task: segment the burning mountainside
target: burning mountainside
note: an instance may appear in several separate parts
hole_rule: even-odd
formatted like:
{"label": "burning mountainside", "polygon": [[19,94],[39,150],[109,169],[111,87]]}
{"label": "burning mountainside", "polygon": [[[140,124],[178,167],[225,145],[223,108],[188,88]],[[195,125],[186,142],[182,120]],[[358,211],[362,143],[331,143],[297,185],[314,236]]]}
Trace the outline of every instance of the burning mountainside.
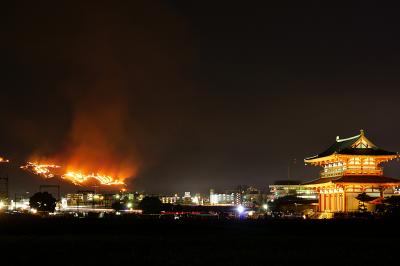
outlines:
{"label": "burning mountainside", "polygon": [[[98,80],[97,74],[88,86],[71,95],[73,110],[70,130],[63,140],[64,144],[56,149],[43,155],[43,151],[40,149],[34,153],[28,163],[20,168],[47,179],[55,177],[67,180],[73,184],[85,186],[94,181],[103,185],[125,185],[124,180],[135,175],[137,171],[138,164],[132,143],[132,137],[127,129],[128,114],[124,94],[119,79],[112,77]],[[100,77],[107,77],[107,73]],[[119,73],[116,68],[115,73]],[[111,93],[109,88],[113,88]]]}
{"label": "burning mountainside", "polygon": [[30,172],[37,175],[41,176],[47,179],[52,178],[57,176],[61,178],[69,181],[76,185],[83,185],[89,181],[90,179],[94,179],[98,181],[101,185],[124,185],[123,181],[108,175],[96,173],[86,174],[81,171],[65,171],[65,168],[61,166],[53,164],[42,164],[29,162],[25,165],[20,167],[20,168]]}
{"label": "burning mountainside", "polygon": [[2,157],[0,157],[0,163],[7,163],[10,161]]}
{"label": "burning mountainside", "polygon": [[101,185],[124,185],[124,182],[120,180],[117,180],[110,176],[98,174],[99,173],[93,174],[94,173],[87,175],[83,174],[80,172],[73,172],[71,171],[61,176],[64,179],[70,180],[73,183],[77,185],[84,183],[90,179],[95,179],[99,181]]}
{"label": "burning mountainside", "polygon": [[[138,157],[135,136],[132,114],[131,90],[132,86],[140,87],[135,80],[131,80],[131,73],[125,72],[125,67],[121,64],[119,50],[113,50],[114,45],[109,42],[117,31],[95,27],[94,31],[82,32],[78,36],[80,45],[67,60],[76,72],[68,78],[57,84],[55,90],[60,92],[64,108],[59,107],[65,116],[63,119],[58,119],[63,130],[51,130],[57,138],[51,142],[46,140],[43,145],[36,145],[29,163],[21,168],[45,178],[51,178],[55,177],[70,181],[74,184],[85,186],[94,181],[103,185],[123,185],[126,178],[135,177],[140,163]],[[43,135],[30,136],[37,141],[47,138],[47,132],[43,129]],[[98,36],[94,42],[88,36]],[[41,127],[37,124],[34,128],[41,132]],[[97,45],[100,43],[106,43],[106,45]]]}
{"label": "burning mountainside", "polygon": [[53,178],[55,175],[54,170],[60,168],[60,166],[52,164],[41,164],[29,162],[25,165],[20,167],[20,168],[28,171],[35,174],[43,177],[47,179],[49,178]]}

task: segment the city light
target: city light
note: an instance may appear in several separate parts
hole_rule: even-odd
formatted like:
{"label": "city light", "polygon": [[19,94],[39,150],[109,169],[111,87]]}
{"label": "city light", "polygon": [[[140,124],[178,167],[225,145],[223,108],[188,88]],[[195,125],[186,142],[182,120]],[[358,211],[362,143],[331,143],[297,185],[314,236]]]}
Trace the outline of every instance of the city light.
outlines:
{"label": "city light", "polygon": [[268,205],[266,204],[264,204],[263,207],[264,210],[268,210]]}
{"label": "city light", "polygon": [[191,197],[193,198],[191,199],[194,204],[199,204],[199,199],[196,195],[195,197]]}
{"label": "city light", "polygon": [[129,209],[133,207],[133,205],[130,201],[128,204],[127,202],[127,206]]}
{"label": "city light", "polygon": [[240,214],[242,214],[245,210],[245,208],[241,205],[240,204],[237,208],[237,212]]}

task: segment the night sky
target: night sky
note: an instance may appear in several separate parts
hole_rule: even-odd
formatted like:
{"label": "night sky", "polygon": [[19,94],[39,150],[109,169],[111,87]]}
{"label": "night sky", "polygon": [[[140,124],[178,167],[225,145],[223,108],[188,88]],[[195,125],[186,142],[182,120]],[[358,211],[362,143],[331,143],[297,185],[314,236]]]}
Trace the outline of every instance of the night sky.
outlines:
{"label": "night sky", "polygon": [[[275,180],[287,179],[288,165],[291,165],[291,178],[302,181],[316,178],[319,168],[304,166],[303,159],[323,151],[334,142],[337,135],[344,137],[355,136],[362,128],[375,144],[387,150],[400,151],[398,108],[400,92],[400,22],[397,9],[380,7],[373,1],[365,1],[339,8],[309,4],[280,6],[262,5],[245,1],[176,1],[33,1],[11,1],[1,6],[0,139],[0,155],[10,158],[14,163],[0,168],[1,175],[10,175],[10,191],[33,191],[46,181],[14,168],[32,156],[63,156],[76,153],[77,146],[109,163],[132,165],[135,170],[133,176],[127,180],[130,188],[152,192],[206,192],[209,188],[228,189],[241,184],[253,185],[263,189]],[[393,162],[386,165],[386,176],[400,177],[400,164]],[[66,185],[71,191],[80,188]]]}

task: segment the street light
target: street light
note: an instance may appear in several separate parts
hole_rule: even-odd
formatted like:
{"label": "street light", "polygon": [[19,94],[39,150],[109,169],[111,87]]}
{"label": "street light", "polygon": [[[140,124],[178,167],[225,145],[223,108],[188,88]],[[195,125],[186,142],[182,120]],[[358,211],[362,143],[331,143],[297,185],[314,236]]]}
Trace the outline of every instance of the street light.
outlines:
{"label": "street light", "polygon": [[245,208],[241,205],[240,204],[237,208],[237,211],[240,216],[245,210]]}

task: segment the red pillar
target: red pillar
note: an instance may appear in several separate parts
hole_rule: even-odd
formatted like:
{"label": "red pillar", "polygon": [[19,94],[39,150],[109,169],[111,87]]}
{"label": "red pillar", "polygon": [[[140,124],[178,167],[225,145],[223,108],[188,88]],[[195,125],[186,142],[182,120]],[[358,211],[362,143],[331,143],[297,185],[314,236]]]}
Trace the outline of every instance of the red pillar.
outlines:
{"label": "red pillar", "polygon": [[318,201],[318,211],[320,211],[321,213],[322,209],[322,194],[319,192],[318,198],[319,196]]}

